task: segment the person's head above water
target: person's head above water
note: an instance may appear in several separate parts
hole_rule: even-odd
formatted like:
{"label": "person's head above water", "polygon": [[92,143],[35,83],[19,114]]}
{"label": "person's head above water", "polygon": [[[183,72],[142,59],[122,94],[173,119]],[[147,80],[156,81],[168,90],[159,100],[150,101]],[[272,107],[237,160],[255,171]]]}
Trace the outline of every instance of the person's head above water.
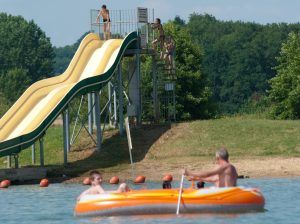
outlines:
{"label": "person's head above water", "polygon": [[91,176],[89,177],[92,183],[92,185],[97,185],[102,183],[102,177],[101,173],[96,170],[92,170],[94,171],[91,171],[89,175]]}
{"label": "person's head above water", "polygon": [[205,182],[200,181],[198,182],[197,183],[197,188],[200,189],[200,188],[204,188],[205,184]]}
{"label": "person's head above water", "polygon": [[106,9],[106,5],[104,3],[102,6],[102,9]]}
{"label": "person's head above water", "polygon": [[171,189],[172,188],[171,183],[170,181],[163,181],[163,186],[162,184],[163,189]]}
{"label": "person's head above water", "polygon": [[220,149],[216,151],[216,159],[218,160],[222,159],[220,160],[228,161],[229,157],[229,156],[228,152],[226,148],[220,148]]}

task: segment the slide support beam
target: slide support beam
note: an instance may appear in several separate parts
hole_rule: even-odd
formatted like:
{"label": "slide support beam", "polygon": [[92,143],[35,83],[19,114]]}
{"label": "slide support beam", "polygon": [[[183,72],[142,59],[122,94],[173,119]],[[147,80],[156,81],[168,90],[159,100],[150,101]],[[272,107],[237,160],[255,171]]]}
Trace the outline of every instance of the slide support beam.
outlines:
{"label": "slide support beam", "polygon": [[114,84],[113,86],[113,90],[114,104],[114,108],[113,106],[114,110],[114,124],[115,128],[117,128],[117,124],[118,120],[117,115],[117,101],[116,88]]}
{"label": "slide support beam", "polygon": [[32,164],[34,165],[36,163],[36,159],[35,154],[36,150],[35,143],[33,143],[33,145],[31,147],[31,154]]}
{"label": "slide support beam", "polygon": [[90,134],[93,134],[93,100],[92,93],[88,93],[87,96],[88,94],[88,130]]}
{"label": "slide support beam", "polygon": [[39,139],[40,151],[40,166],[44,166],[44,141],[43,137]]}
{"label": "slide support beam", "polygon": [[95,117],[96,133],[97,141],[96,150],[99,151],[101,150],[102,138],[101,121],[101,115],[100,100],[100,96],[99,92],[94,92],[96,93],[93,93],[95,101],[95,114],[94,112]]}
{"label": "slide support beam", "polygon": [[18,169],[19,167],[19,155],[18,154],[14,154],[15,168]]}
{"label": "slide support beam", "polygon": [[7,157],[7,168],[11,168],[11,155],[10,155],[8,156]]}
{"label": "slide support beam", "polygon": [[156,60],[155,55],[152,55],[152,71],[153,87],[153,100],[154,118],[157,123],[159,119],[159,109],[158,105],[157,90],[157,71]]}
{"label": "slide support beam", "polygon": [[67,107],[63,112],[63,133],[64,151],[64,165],[67,165],[68,159],[68,154],[70,151],[70,128],[69,111]]}
{"label": "slide support beam", "polygon": [[141,104],[142,106],[141,97],[141,93],[140,82],[141,84],[140,76],[141,78],[140,71],[141,70],[140,67],[141,66],[140,59],[140,55],[138,52],[136,55],[136,68],[137,84],[138,97],[137,108],[137,125],[140,126],[142,122],[142,118],[141,111],[142,111]]}
{"label": "slide support beam", "polygon": [[122,77],[122,64],[120,60],[120,63],[118,65],[118,88],[119,106],[119,117],[118,121],[119,125],[119,131],[120,135],[123,135],[124,131],[124,127],[123,122],[124,118],[123,117],[123,94]]}
{"label": "slide support beam", "polygon": [[109,106],[108,104],[109,118],[109,126],[111,127],[113,126],[112,119],[113,115],[112,117],[112,83],[110,82],[108,82],[108,98]]}

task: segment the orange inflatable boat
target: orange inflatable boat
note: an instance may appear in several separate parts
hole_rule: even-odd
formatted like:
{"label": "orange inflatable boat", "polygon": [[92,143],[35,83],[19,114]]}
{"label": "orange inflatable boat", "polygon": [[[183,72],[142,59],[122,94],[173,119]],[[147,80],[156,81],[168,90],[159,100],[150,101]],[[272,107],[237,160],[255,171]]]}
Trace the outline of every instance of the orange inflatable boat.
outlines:
{"label": "orange inflatable boat", "polygon": [[[77,203],[74,212],[76,216],[86,216],[95,215],[106,216],[127,215],[150,214],[175,214],[176,212],[179,193],[179,189],[155,189],[151,190],[139,190],[122,193],[115,193],[91,195],[85,195]],[[180,202],[180,213],[194,213],[217,212],[236,212],[259,211],[264,210],[265,199],[259,190],[251,188],[235,187],[231,187],[229,188],[206,188],[198,190],[190,189],[183,189],[182,196]]]}

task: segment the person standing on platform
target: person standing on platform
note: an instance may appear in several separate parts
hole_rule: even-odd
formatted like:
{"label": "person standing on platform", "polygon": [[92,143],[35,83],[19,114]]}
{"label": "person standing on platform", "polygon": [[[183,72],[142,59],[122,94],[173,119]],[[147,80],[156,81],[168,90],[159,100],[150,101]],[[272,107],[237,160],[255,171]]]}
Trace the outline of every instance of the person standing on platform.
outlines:
{"label": "person standing on platform", "polygon": [[111,22],[110,18],[109,11],[106,6],[107,5],[102,5],[101,10],[100,9],[99,13],[96,18],[96,23],[99,23],[99,18],[102,17],[103,19],[104,38],[104,40],[110,39],[110,22]]}
{"label": "person standing on platform", "polygon": [[157,29],[159,33],[159,37],[155,39],[152,43],[153,45],[153,47],[156,51],[157,43],[159,43],[160,44],[161,52],[160,58],[163,59],[163,55],[162,54],[164,46],[165,39],[165,35],[163,27],[161,23],[161,20],[158,18],[156,18],[155,23],[152,23],[152,27],[153,29]]}

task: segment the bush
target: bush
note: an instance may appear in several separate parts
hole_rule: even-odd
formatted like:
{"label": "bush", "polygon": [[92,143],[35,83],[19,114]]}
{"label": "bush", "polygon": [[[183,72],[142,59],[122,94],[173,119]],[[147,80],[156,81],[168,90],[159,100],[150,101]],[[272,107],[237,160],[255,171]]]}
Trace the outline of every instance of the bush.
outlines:
{"label": "bush", "polygon": [[25,88],[31,83],[50,76],[54,62],[54,54],[50,40],[40,28],[32,21],[27,21],[20,16],[12,16],[4,13],[0,13],[0,73],[1,83],[0,90],[3,94],[3,96],[10,100],[16,100]]}
{"label": "bush", "polygon": [[283,44],[280,55],[277,60],[278,60],[279,64],[276,68],[277,72],[276,76],[270,80],[271,85],[271,89],[269,92],[269,98],[272,103],[272,108],[271,113],[274,118],[283,119],[300,119],[300,59],[300,32],[297,34],[292,32],[289,35],[287,42]]}

